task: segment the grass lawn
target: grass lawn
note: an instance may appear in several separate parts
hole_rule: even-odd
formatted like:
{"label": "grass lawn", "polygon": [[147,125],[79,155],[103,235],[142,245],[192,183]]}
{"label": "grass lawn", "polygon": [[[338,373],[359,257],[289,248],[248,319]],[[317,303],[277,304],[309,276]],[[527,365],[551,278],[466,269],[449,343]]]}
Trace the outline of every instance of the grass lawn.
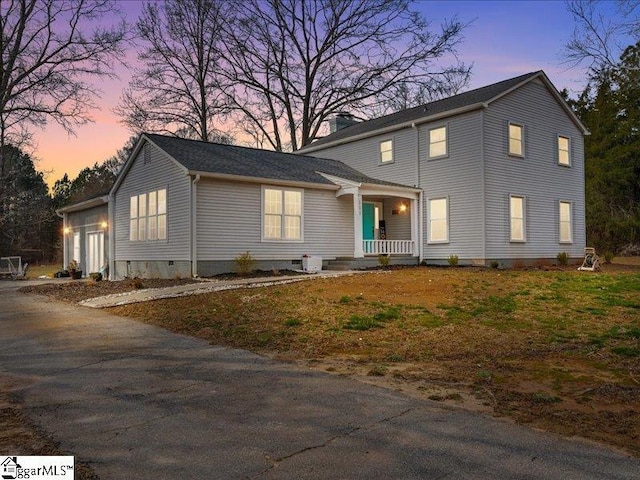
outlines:
{"label": "grass lawn", "polygon": [[212,343],[239,347],[405,391],[409,394],[509,417],[515,421],[569,436],[579,436],[614,445],[640,457],[640,267],[607,264],[601,273],[565,271],[506,271],[466,268],[410,268],[261,288],[235,290],[112,308],[114,313],[130,316],[174,331],[204,338]]}

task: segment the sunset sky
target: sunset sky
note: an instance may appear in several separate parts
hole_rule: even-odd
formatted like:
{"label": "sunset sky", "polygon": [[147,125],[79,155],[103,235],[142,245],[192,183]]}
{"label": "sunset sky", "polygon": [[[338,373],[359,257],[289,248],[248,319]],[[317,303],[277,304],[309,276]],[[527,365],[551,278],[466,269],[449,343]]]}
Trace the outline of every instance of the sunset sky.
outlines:
{"label": "sunset sky", "polygon": [[[584,85],[584,70],[572,69],[562,63],[562,50],[575,27],[563,1],[425,1],[416,4],[437,27],[444,18],[450,18],[456,15],[463,22],[474,22],[464,33],[464,41],[458,48],[461,59],[466,63],[473,64],[473,72],[469,88],[475,88],[525,73],[543,69],[559,90],[566,88],[575,93],[581,90]],[[77,128],[76,136],[68,137],[64,130],[52,123],[45,131],[36,131],[35,156],[38,170],[47,172],[47,182],[51,185],[66,173],[73,179],[82,168],[104,161],[122,147],[131,134],[126,128],[118,123],[119,118],[111,111],[118,103],[123,89],[127,86],[130,76],[126,69],[119,68],[120,79],[101,83],[102,98],[97,100],[99,109],[93,113],[94,123]],[[141,1],[128,0],[121,3],[129,22],[134,23],[141,9]],[[135,62],[135,51],[129,51],[128,57]]]}

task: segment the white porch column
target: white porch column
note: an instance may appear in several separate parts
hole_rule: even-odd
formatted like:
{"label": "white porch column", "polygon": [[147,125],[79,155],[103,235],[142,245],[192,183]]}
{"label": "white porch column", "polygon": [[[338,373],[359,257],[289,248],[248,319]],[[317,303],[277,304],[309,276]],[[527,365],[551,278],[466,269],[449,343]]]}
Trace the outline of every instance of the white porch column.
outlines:
{"label": "white porch column", "polygon": [[364,258],[363,242],[362,219],[362,195],[358,192],[354,192],[353,196],[354,206],[354,216],[353,214],[354,222],[354,258]]}
{"label": "white porch column", "polygon": [[411,239],[413,243],[413,256],[420,256],[420,244],[419,225],[420,211],[419,213],[420,204],[418,200],[414,198],[415,199],[411,199],[410,207],[411,223]]}

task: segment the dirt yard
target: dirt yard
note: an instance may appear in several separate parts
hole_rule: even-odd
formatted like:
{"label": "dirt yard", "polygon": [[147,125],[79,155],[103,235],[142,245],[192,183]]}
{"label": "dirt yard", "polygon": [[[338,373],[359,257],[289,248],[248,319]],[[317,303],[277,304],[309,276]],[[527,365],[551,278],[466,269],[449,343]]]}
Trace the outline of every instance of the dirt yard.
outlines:
{"label": "dirt yard", "polygon": [[[581,273],[571,269],[561,270],[552,267],[526,271],[505,271],[469,268],[410,268],[270,287],[228,291],[114,308],[112,312],[220,344],[244,348],[305,366],[355,378],[458,407],[469,408],[570,437],[577,436],[612,445],[640,458],[640,266],[606,265],[602,273]],[[33,293],[44,293],[73,302],[94,296],[104,287],[80,282],[28,289]]]}

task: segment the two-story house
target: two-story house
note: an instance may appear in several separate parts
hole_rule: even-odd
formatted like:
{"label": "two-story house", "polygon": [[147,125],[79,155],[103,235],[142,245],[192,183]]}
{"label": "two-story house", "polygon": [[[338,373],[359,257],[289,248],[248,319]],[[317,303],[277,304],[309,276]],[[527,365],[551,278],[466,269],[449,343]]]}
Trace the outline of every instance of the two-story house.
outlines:
{"label": "two-story house", "polygon": [[[541,260],[555,261],[558,253],[565,252],[572,258],[582,257],[585,244],[584,150],[583,137],[589,133],[543,72],[538,71],[369,121],[357,122],[347,115],[333,120],[329,135],[301,149],[296,153],[338,159],[369,176],[416,187],[421,191],[419,219],[419,257],[430,263],[443,263],[451,255],[457,255],[461,263],[485,265],[495,262],[507,266],[514,263],[533,263]],[[371,205],[378,206],[381,213],[378,222],[387,220],[388,200],[365,195],[361,199],[364,217],[371,216]],[[370,222],[365,219],[362,239],[381,239],[380,229],[369,227]]]}
{"label": "two-story house", "polygon": [[585,240],[583,136],[588,133],[543,72],[535,72],[377,119],[361,122],[343,116],[332,120],[333,133],[292,154],[143,133],[108,195],[61,209],[65,228],[65,264],[76,259],[86,276],[108,264],[111,278],[146,277],[206,276],[235,270],[234,259],[248,251],[262,270],[300,268],[303,256],[321,256],[325,265],[341,261],[350,266],[377,266],[379,254],[390,255],[394,264],[445,263],[450,255],[457,255],[461,264],[488,265],[495,262],[507,267],[515,262],[555,261],[561,251],[576,259],[582,256]]}

